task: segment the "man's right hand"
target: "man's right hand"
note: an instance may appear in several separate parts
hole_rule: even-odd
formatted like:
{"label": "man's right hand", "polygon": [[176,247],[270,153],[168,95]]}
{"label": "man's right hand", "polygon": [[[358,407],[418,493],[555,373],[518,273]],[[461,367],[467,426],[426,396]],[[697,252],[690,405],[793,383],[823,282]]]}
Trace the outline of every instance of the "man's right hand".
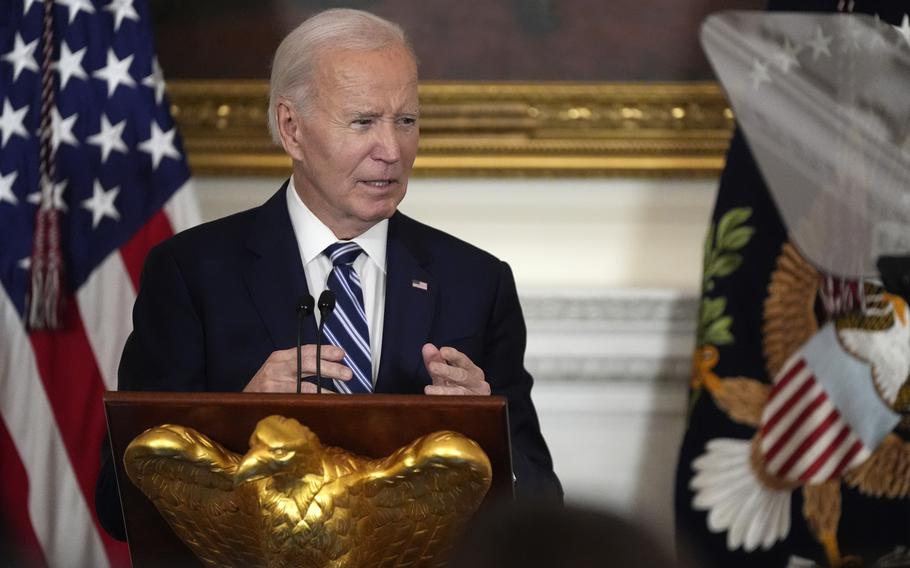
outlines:
{"label": "man's right hand", "polygon": [[[251,380],[242,391],[246,392],[296,392],[296,348],[272,352]],[[323,345],[321,349],[321,374],[324,378],[335,379],[346,381],[352,379],[352,370],[339,362],[343,361],[344,351],[339,347],[332,345]],[[301,372],[304,377],[314,375],[316,371],[316,345],[309,344],[301,346]],[[312,383],[302,382],[301,392],[316,393],[316,387]]]}

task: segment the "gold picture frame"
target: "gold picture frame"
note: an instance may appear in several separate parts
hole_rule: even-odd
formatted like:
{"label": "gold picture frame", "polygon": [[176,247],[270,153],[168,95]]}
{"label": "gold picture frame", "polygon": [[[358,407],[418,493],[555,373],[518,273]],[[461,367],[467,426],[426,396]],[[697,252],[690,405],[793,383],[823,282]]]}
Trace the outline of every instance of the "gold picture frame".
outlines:
{"label": "gold picture frame", "polygon": [[[636,176],[714,177],[720,173],[733,127],[733,113],[716,82],[670,83],[465,83],[429,82],[420,84],[421,116],[421,142],[414,175],[429,177],[567,177]],[[197,175],[285,175],[291,162],[270,140],[265,124],[268,89],[266,81],[184,80],[169,83],[172,110],[180,128],[191,166]]]}

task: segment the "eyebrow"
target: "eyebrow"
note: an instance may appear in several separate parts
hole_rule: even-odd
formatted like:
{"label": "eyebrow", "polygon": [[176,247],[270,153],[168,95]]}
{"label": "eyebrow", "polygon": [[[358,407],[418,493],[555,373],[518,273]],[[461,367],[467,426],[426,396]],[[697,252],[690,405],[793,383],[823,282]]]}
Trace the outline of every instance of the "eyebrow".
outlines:
{"label": "eyebrow", "polygon": [[[348,116],[356,118],[380,118],[385,114],[375,110],[351,110],[347,112]],[[419,107],[414,109],[405,110],[394,114],[394,116],[419,116],[420,111]]]}

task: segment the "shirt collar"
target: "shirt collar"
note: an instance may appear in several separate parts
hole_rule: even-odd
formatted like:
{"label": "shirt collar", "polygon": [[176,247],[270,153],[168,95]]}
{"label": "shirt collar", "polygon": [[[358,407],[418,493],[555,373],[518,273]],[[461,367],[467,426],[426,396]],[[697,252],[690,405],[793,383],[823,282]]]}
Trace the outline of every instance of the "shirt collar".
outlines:
{"label": "shirt collar", "polygon": [[[286,190],[288,209],[303,261],[305,266],[321,255],[325,248],[339,240],[329,228],[313,214],[300,198],[295,188],[293,177],[291,177]],[[365,232],[351,240],[360,246],[374,264],[385,274],[386,270],[386,250],[389,219],[384,219],[374,225]]]}

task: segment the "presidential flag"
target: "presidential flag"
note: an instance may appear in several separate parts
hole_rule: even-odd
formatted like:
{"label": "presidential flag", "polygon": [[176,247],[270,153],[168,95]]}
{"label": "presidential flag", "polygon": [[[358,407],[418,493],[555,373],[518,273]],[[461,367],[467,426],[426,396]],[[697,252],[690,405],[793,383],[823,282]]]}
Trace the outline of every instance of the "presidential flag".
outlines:
{"label": "presidential flag", "polygon": [[[830,152],[821,160],[813,160],[822,149],[857,143],[859,128],[839,130],[831,143],[797,153],[785,133],[811,133],[822,116],[835,126],[848,117],[878,113],[901,140],[907,136],[906,120],[888,120],[892,113],[907,113],[906,98],[896,97],[893,109],[870,103],[907,76],[904,70],[867,77],[873,68],[867,61],[905,60],[910,50],[910,2],[901,0],[771,0],[771,10],[864,13],[867,17],[822,15],[802,34],[785,33],[808,16],[799,13],[767,17],[781,25],[768,27],[760,40],[780,47],[769,58],[750,58],[742,69],[739,85],[758,93],[756,106],[734,109],[746,132],[734,134],[705,245],[703,290],[694,360],[689,418],[677,470],[676,513],[678,543],[702,566],[762,567],[910,566],[910,467],[910,313],[903,298],[885,292],[880,283],[851,277],[813,260],[858,260],[843,252],[866,244],[856,223],[836,223],[865,209],[812,207],[800,212],[810,222],[785,224],[787,198],[804,194],[814,174],[852,164],[843,152]],[[790,177],[803,183],[783,199],[775,192],[785,165],[800,167],[807,177]],[[842,176],[839,184],[825,186],[831,192],[863,202],[872,192]],[[751,110],[765,110],[771,119],[758,126],[788,124],[773,136],[756,136]],[[880,164],[870,158],[851,174],[861,181],[872,180]],[[831,77],[846,81],[847,89],[832,107],[819,95],[841,85]],[[782,159],[771,168],[761,160],[763,148],[771,148]],[[887,143],[874,156],[900,151],[901,144]],[[731,47],[743,36],[720,31]],[[773,91],[770,87],[807,85],[812,88]],[[752,55],[748,50],[730,50],[731,55]],[[746,21],[754,16],[721,15]],[[804,238],[812,230],[817,241]]]}
{"label": "presidential flag", "polygon": [[[130,316],[145,255],[151,246],[196,222],[198,214],[191,188],[190,173],[169,108],[162,72],[154,56],[152,32],[145,0],[14,0],[4,2],[0,24],[0,457],[0,515],[19,560],[31,565],[91,567],[128,564],[127,548],[103,533],[93,512],[94,486],[100,464],[99,446],[106,430],[101,393],[116,388],[119,356],[131,326]],[[49,330],[26,325],[29,311],[43,305]]]}

